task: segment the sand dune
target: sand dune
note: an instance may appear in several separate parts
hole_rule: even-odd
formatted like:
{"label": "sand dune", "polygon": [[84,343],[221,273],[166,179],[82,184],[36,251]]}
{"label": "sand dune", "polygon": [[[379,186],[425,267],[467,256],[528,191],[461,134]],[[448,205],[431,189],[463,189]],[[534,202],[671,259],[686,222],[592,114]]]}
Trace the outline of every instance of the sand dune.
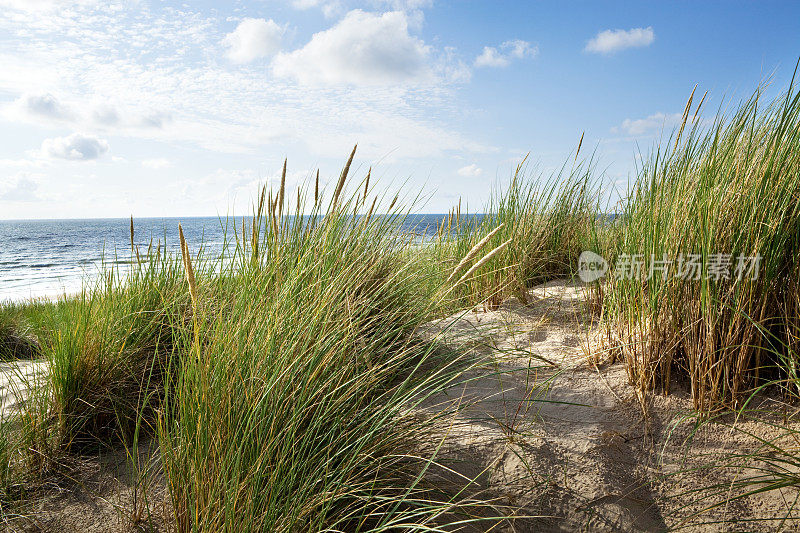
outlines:
{"label": "sand dune", "polygon": [[[445,445],[438,459],[452,470],[477,481],[475,487],[482,495],[494,497],[503,511],[521,517],[507,521],[506,531],[662,531],[689,521],[688,531],[738,530],[737,524],[774,531],[775,523],[747,524],[746,519],[784,516],[795,496],[777,491],[732,502],[698,517],[691,516],[712,502],[700,502],[700,494],[692,491],[732,480],[744,472],[737,468],[698,470],[723,453],[752,449],[753,442],[742,434],[715,424],[706,425],[688,446],[683,445],[693,427],[692,421],[679,422],[692,410],[688,392],[677,382],[670,397],[655,395],[648,399],[646,416],[621,363],[597,366],[589,362],[601,348],[601,328],[585,309],[581,286],[558,280],[532,289],[528,306],[510,298],[496,311],[477,309],[432,323],[426,335],[442,334],[452,349],[469,350],[489,358],[482,369],[474,371],[469,381],[431,400],[425,408],[432,412],[448,402],[458,402],[462,408],[440,428]],[[747,429],[764,435],[773,430],[765,424],[751,424]]]}
{"label": "sand dune", "polygon": [[[421,417],[440,413],[443,407],[457,407],[453,415],[440,421],[430,449],[444,442],[436,458],[443,468],[431,469],[431,481],[459,491],[470,478],[472,494],[492,499],[496,513],[508,516],[494,531],[662,531],[689,522],[688,531],[773,530],[775,523],[747,523],[750,518],[782,517],[796,495],[777,491],[733,501],[695,518],[693,514],[707,506],[696,491],[747,473],[737,468],[706,470],[702,467],[725,452],[739,452],[752,446],[752,441],[723,425],[708,424],[687,447],[684,441],[693,429],[692,420],[680,421],[692,408],[686,388],[675,382],[672,396],[653,395],[648,399],[646,416],[621,363],[597,366],[591,363],[602,348],[600,326],[585,309],[582,286],[561,280],[531,289],[527,306],[511,297],[496,310],[472,309],[426,325],[423,336],[439,339],[451,349],[479,356],[484,363],[466,373],[464,382],[426,401],[418,410]],[[31,510],[37,524],[98,524],[97,532],[119,524],[119,510],[131,497],[132,488],[124,454],[113,452],[87,462],[85,479],[56,494],[44,494]],[[28,394],[28,387],[46,375],[46,362],[19,361],[0,364],[3,417],[14,413]],[[153,502],[166,500],[165,485],[157,473],[149,488]],[[763,423],[745,422],[741,426],[764,436],[775,431]],[[153,447],[143,452],[157,463]],[[788,522],[782,526],[792,530],[800,525]],[[473,531],[485,531],[489,526],[479,525]]]}

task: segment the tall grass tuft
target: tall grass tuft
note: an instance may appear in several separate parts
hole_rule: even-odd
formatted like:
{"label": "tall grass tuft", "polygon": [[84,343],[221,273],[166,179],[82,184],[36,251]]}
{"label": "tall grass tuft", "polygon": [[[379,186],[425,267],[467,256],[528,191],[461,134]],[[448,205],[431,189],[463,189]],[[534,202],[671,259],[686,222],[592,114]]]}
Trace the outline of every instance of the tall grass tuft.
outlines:
{"label": "tall grass tuft", "polygon": [[46,405],[31,408],[27,414],[29,425],[46,429],[49,448],[66,451],[126,439],[136,426],[142,413],[152,422],[154,410],[159,404],[142,405],[162,396],[161,379],[170,360],[177,332],[184,328],[189,315],[189,298],[181,283],[183,273],[176,260],[159,253],[135,264],[127,274],[108,269],[95,287],[84,290],[78,297],[61,301],[51,314],[50,333],[42,344],[41,351],[50,366],[46,394],[41,399]]}
{"label": "tall grass tuft", "polygon": [[[672,371],[688,377],[695,407],[703,411],[734,403],[775,365],[796,376],[795,358],[769,356],[781,343],[796,349],[798,328],[798,258],[800,254],[800,92],[792,85],[787,92],[769,102],[763,102],[763,86],[729,113],[719,112],[708,126],[696,109],[691,119],[692,98],[687,104],[681,126],[673,137],[656,146],[645,162],[624,211],[618,251],[628,257],[674,261],[668,270],[643,271],[629,279],[617,275],[605,289],[604,302],[610,337],[616,353],[624,357],[631,379],[642,392],[658,387],[668,392]],[[759,257],[756,274],[748,269],[754,262],[743,258]]]}
{"label": "tall grass tuft", "polygon": [[9,305],[0,305],[0,361],[21,358],[30,358],[36,356],[40,350],[39,340],[34,327],[26,316],[25,312],[17,306]]}
{"label": "tall grass tuft", "polygon": [[[423,530],[456,505],[451,496],[437,496],[420,482],[420,474],[430,463],[412,455],[425,426],[409,415],[409,407],[458,374],[451,359],[431,370],[432,347],[415,339],[414,331],[431,313],[431,304],[403,253],[408,241],[396,231],[402,215],[394,213],[368,218],[350,216],[360,196],[346,197],[344,190],[352,153],[327,206],[322,205],[318,185],[307,218],[300,217],[307,205],[279,220],[280,203],[260,202],[253,213],[251,247],[238,242],[236,255],[228,260],[215,292],[224,302],[217,313],[206,313],[208,293],[200,293],[193,326],[182,329],[174,347],[182,364],[171,367],[158,426],[158,435],[178,531],[336,531]],[[188,277],[192,262],[185,262]],[[260,197],[273,197],[266,189]]]}
{"label": "tall grass tuft", "polygon": [[[599,224],[600,205],[599,190],[593,174],[593,162],[580,162],[576,158],[570,167],[566,165],[548,177],[528,175],[524,159],[517,167],[508,189],[495,192],[484,209],[484,215],[476,217],[461,212],[461,204],[442,221],[431,253],[430,268],[437,269],[427,275],[433,280],[445,275],[447,284],[454,284],[448,291],[455,306],[460,307],[482,304],[494,309],[506,296],[515,295],[526,303],[528,287],[553,278],[571,276],[577,264],[577,259],[582,250],[600,247]],[[488,256],[480,253],[486,248],[492,250]],[[458,275],[466,269],[469,275]]]}

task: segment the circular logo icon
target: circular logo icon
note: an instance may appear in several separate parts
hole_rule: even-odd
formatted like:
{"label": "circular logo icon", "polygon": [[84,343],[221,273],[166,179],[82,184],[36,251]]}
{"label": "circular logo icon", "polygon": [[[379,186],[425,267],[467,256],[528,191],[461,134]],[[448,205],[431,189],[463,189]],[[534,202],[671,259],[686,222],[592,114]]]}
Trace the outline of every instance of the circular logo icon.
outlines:
{"label": "circular logo icon", "polygon": [[600,279],[604,277],[608,271],[608,262],[601,256],[591,251],[584,251],[579,255],[578,266],[578,275],[581,280],[586,283],[592,282]]}

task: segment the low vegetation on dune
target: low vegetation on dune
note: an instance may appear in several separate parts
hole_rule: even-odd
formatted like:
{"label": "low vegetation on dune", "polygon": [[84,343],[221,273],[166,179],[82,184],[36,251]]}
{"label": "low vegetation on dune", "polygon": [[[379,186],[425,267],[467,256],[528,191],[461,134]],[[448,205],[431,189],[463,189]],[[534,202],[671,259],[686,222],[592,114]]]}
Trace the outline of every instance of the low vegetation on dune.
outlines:
{"label": "low vegetation on dune", "polygon": [[[786,394],[797,394],[800,321],[800,93],[793,86],[779,98],[763,103],[763,87],[733,110],[709,120],[690,97],[680,126],[645,158],[633,187],[611,222],[594,163],[579,159],[580,147],[565,166],[547,179],[528,175],[522,162],[507,188],[494,195],[480,217],[455,209],[444,218],[433,241],[422,243],[399,231],[411,207],[371,190],[369,173],[359,182],[348,176],[355,149],[331,192],[320,189],[319,178],[290,195],[283,180],[275,190],[262,189],[250,219],[230,223],[224,251],[218,256],[181,237],[181,257],[168,256],[158,247],[131,251],[133,266],[124,272],[109,269],[79,295],[52,303],[0,307],[0,359],[46,358],[50,370],[20,411],[7,416],[0,431],[0,494],[3,512],[10,516],[36,481],[58,474],[68,459],[109,446],[135,447],[146,438],[157,450],[168,494],[170,520],[178,531],[435,531],[442,523],[486,520],[489,503],[429,485],[423,473],[437,463],[436,453],[420,452],[430,422],[411,415],[413,406],[456,383],[475,361],[415,334],[423,324],[458,310],[483,306],[493,310],[510,296],[527,305],[531,285],[574,274],[582,250],[593,250],[617,267],[593,286],[591,303],[605,329],[607,358],[622,360],[639,395],[668,392],[674,380],[687,380],[696,410],[704,414],[746,406],[747,397],[768,383],[779,383]],[[797,485],[797,477],[784,474],[795,467],[794,451],[764,445],[780,456],[758,481]],[[692,256],[698,279],[676,275],[679,258]],[[643,257],[645,270],[626,277],[619,266],[633,257]],[[757,276],[736,270],[739,257],[759,257]],[[729,261],[730,276],[713,270],[720,260]],[[661,261],[662,268],[647,270],[650,257]]]}
{"label": "low vegetation on dune", "polygon": [[26,317],[26,312],[14,306],[0,307],[0,360],[9,360],[34,357],[39,353],[39,343],[35,332],[35,328],[31,325]]}
{"label": "low vegetation on dune", "polygon": [[[518,165],[507,189],[498,191],[484,208],[485,214],[480,219],[463,216],[459,205],[441,223],[437,237],[430,246],[427,277],[440,285],[444,281],[450,293],[450,303],[462,308],[482,304],[494,309],[505,298],[513,294],[525,303],[527,288],[553,278],[569,276],[574,270],[581,250],[597,247],[597,227],[600,210],[600,192],[591,162],[577,162],[577,152],[574,158],[557,172],[541,179],[531,179],[525,168],[526,159]],[[484,264],[476,263],[484,255]],[[481,275],[473,276],[478,269]]]}

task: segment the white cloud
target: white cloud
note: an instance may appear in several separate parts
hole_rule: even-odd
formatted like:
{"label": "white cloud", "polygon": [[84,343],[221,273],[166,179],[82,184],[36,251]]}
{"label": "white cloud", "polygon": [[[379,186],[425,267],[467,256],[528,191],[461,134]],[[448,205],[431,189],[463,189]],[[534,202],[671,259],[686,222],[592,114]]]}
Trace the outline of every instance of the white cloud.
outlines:
{"label": "white cloud", "polygon": [[608,54],[629,48],[642,47],[648,46],[653,42],[655,37],[652,27],[645,28],[635,28],[628,30],[621,29],[601,31],[592,39],[586,44],[585,52]]}
{"label": "white cloud", "polygon": [[325,0],[293,0],[291,3],[294,8],[303,10],[319,6],[325,3]]}
{"label": "white cloud", "polygon": [[234,31],[226,35],[222,42],[227,49],[227,58],[236,63],[247,63],[273,55],[279,50],[284,29],[272,20],[245,18],[238,25]]}
{"label": "white cloud", "polygon": [[503,67],[510,64],[510,60],[502,55],[495,47],[484,47],[483,52],[475,59],[475,67]]}
{"label": "white cloud", "polygon": [[108,105],[104,105],[95,109],[92,114],[94,122],[107,126],[113,126],[120,123],[120,117],[117,111],[114,107]]}
{"label": "white cloud", "polygon": [[151,169],[156,170],[168,168],[172,166],[172,162],[165,158],[155,158],[151,159],[146,159],[141,162],[143,167]]}
{"label": "white cloud", "polygon": [[164,125],[172,120],[172,114],[165,112],[151,112],[140,117],[138,121],[139,126],[147,128],[155,128],[160,129],[164,127]]}
{"label": "white cloud", "polygon": [[398,11],[376,14],[355,10],[350,12],[338,23],[330,29],[314,34],[309,42],[302,48],[289,53],[279,53],[272,62],[275,75],[292,78],[302,83],[343,84],[358,84],[375,85],[429,80],[433,76],[427,61],[431,49],[421,40],[409,34],[407,17],[404,12]]}
{"label": "white cloud", "polygon": [[49,93],[40,94],[34,93],[27,93],[22,95],[2,110],[2,115],[11,120],[44,124],[51,124],[55,121],[72,121],[75,117],[73,110],[53,95]]}
{"label": "white cloud", "polygon": [[484,171],[474,163],[467,166],[461,167],[463,168],[458,169],[457,174],[463,177],[476,177],[480,176]]}
{"label": "white cloud", "polygon": [[32,202],[41,200],[37,194],[38,185],[24,173],[16,176],[4,182],[0,182],[0,201],[11,202]]}
{"label": "white cloud", "polygon": [[439,59],[437,66],[437,71],[441,73],[446,81],[457,83],[465,83],[470,81],[472,76],[472,70],[462,59],[458,57],[456,48],[452,47],[445,47],[443,53]]}
{"label": "white cloud", "polygon": [[402,11],[406,13],[411,28],[415,30],[421,29],[424,21],[424,16],[423,9],[432,7],[434,0],[371,0],[381,9],[388,9],[394,11]]}
{"label": "white cloud", "polygon": [[[461,63],[455,51],[444,46],[441,53],[401,30],[399,43],[389,31],[386,55],[392,60],[405,43],[413,60],[386,73],[387,65],[381,64],[370,74],[367,61],[356,61],[339,73],[337,63],[316,78],[355,81],[353,85],[330,83],[312,87],[296,83],[294,76],[273,78],[266,82],[264,69],[231,69],[209,54],[226,35],[218,30],[219,20],[190,11],[158,10],[133,13],[109,7],[59,12],[45,17],[33,16],[20,20],[0,17],[0,33],[15,43],[14,55],[0,53],[0,64],[14,68],[0,70],[0,90],[12,94],[38,94],[45,86],[75,113],[73,131],[91,132],[104,140],[110,136],[195,147],[219,153],[256,154],[300,151],[312,158],[342,157],[358,141],[360,157],[402,160],[437,157],[467,150],[477,154],[491,148],[477,143],[458,131],[452,121],[463,113],[450,82],[468,80],[471,70]],[[376,33],[402,26],[403,13],[367,14],[359,17],[370,23],[378,21],[381,29],[346,41],[354,46],[382,41]],[[56,160],[30,157],[37,164],[58,168]],[[368,46],[362,50],[365,55],[383,57]],[[363,28],[352,28],[352,33],[364,34]],[[407,83],[389,83],[398,77]],[[343,21],[328,31],[341,28]]]}
{"label": "white cloud", "polygon": [[99,125],[106,127],[116,127],[120,129],[140,128],[145,129],[161,129],[173,121],[172,113],[164,111],[146,111],[142,112],[137,106],[129,106],[123,114],[116,106],[108,104],[103,104],[86,111],[80,123],[85,126]]}
{"label": "white cloud", "polygon": [[521,59],[538,55],[538,47],[532,46],[529,42],[521,40],[511,40],[503,43],[499,49],[495,47],[485,47],[480,55],[476,57],[474,63],[475,67],[505,67],[509,65],[513,59]]}
{"label": "white cloud", "polygon": [[511,40],[503,43],[502,47],[509,50],[508,54],[512,57],[521,59],[527,57],[531,57],[538,54],[538,47],[532,47],[529,42],[521,40]]}
{"label": "white cloud", "polygon": [[331,18],[342,14],[346,10],[341,0],[292,0],[292,6],[297,9],[304,10],[317,7],[321,8],[323,15],[327,18]]}
{"label": "white cloud", "polygon": [[401,10],[408,11],[419,10],[433,6],[433,0],[379,0],[380,3],[390,6],[393,10]]}
{"label": "white cloud", "polygon": [[62,104],[56,97],[49,93],[45,94],[37,95],[30,94],[22,96],[17,102],[24,111],[31,114],[56,119],[67,119],[71,118],[72,114],[68,107]]}
{"label": "white cloud", "polygon": [[680,122],[682,114],[667,114],[659,112],[651,115],[645,118],[635,119],[625,119],[619,127],[612,128],[612,133],[624,133],[631,136],[641,136],[655,133],[663,129],[667,129],[674,126]]}
{"label": "white cloud", "polygon": [[41,152],[45,157],[73,160],[91,160],[99,158],[109,150],[109,145],[106,141],[90,135],[85,135],[78,133],[74,133],[66,137],[59,137],[51,139],[47,139],[42,143]]}
{"label": "white cloud", "polygon": [[108,104],[103,104],[93,107],[89,105],[82,106],[65,104],[62,100],[49,93],[41,94],[26,93],[21,96],[2,109],[2,116],[14,121],[46,125],[52,125],[55,121],[72,123],[79,127],[86,127],[91,128],[94,124],[106,127],[156,129],[162,129],[173,120],[172,114],[164,111],[146,111],[142,113],[137,106],[129,106],[128,113],[123,116],[115,106]]}
{"label": "white cloud", "polygon": [[325,17],[330,18],[339,17],[348,11],[348,4],[352,10],[358,4],[365,5],[378,11],[403,11],[408,15],[409,26],[416,29],[420,28],[424,20],[423,9],[433,6],[433,0],[368,0],[364,2],[355,2],[351,0],[292,0],[291,4],[295,9],[306,10],[313,8],[320,8]]}

